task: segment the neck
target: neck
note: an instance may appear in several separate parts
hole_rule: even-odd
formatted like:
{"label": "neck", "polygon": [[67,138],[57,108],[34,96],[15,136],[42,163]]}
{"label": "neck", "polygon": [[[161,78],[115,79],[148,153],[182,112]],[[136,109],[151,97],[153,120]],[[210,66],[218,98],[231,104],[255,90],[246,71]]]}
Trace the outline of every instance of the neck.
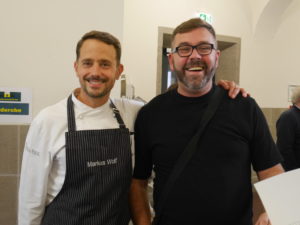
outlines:
{"label": "neck", "polygon": [[296,103],[293,105],[299,109],[300,109],[300,101],[299,103]]}
{"label": "neck", "polygon": [[179,94],[188,97],[199,97],[204,95],[208,93],[212,88],[212,81],[210,81],[203,87],[197,90],[191,90],[191,89],[187,87],[183,84],[179,82],[178,83],[178,88],[177,90]]}

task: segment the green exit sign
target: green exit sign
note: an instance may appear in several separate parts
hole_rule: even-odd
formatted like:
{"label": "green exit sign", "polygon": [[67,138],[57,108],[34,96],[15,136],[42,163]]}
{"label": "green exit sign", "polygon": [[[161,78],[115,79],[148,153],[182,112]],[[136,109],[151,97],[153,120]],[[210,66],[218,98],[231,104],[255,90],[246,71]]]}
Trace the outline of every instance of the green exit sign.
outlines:
{"label": "green exit sign", "polygon": [[199,17],[203,20],[210,24],[212,24],[212,16],[210,14],[204,13],[199,13]]}

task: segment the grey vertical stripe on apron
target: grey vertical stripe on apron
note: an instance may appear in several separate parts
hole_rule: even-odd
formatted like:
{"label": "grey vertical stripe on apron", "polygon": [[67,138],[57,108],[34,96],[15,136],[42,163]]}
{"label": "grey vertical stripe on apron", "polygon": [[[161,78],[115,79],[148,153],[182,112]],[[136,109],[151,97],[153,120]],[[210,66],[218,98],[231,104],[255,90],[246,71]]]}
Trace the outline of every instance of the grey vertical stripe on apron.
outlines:
{"label": "grey vertical stripe on apron", "polygon": [[92,130],[84,130],[76,131],[76,124],[73,103],[70,95],[68,102],[68,131],[66,134],[66,174],[64,183],[62,189],[53,201],[47,207],[43,218],[42,225],[127,225],[129,221],[129,212],[128,195],[131,177],[131,157],[130,138],[129,131],[126,127],[118,111],[112,102],[110,104],[120,127],[116,129]]}

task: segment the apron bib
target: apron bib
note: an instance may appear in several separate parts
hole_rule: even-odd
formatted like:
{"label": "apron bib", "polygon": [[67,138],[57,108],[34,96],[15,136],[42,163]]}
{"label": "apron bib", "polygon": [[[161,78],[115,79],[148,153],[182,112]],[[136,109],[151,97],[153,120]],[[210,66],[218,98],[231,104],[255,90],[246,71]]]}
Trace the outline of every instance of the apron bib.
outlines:
{"label": "apron bib", "polygon": [[73,103],[71,96],[68,99],[67,109],[68,113],[68,132],[66,132],[66,171],[65,180],[62,189],[52,202],[47,207],[43,218],[42,225],[128,225],[130,218],[128,196],[132,172],[131,156],[130,135],[118,111],[111,101],[110,105],[121,128],[114,129],[94,130],[84,130],[76,131],[76,126]]}

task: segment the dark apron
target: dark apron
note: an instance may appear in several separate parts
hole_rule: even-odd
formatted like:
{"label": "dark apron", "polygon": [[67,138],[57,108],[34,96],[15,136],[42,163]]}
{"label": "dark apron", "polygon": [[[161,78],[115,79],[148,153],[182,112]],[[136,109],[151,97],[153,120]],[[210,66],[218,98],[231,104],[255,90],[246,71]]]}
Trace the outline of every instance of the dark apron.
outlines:
{"label": "dark apron", "polygon": [[68,120],[68,132],[66,132],[66,171],[65,180],[62,189],[52,202],[46,208],[45,213],[42,221],[42,225],[128,225],[129,221],[129,210],[128,195],[132,172],[131,156],[130,137],[129,131],[126,127],[118,111],[111,101],[110,105],[121,128],[114,129],[94,130],[84,130],[76,131],[76,126],[73,103],[70,95],[67,102]]}

